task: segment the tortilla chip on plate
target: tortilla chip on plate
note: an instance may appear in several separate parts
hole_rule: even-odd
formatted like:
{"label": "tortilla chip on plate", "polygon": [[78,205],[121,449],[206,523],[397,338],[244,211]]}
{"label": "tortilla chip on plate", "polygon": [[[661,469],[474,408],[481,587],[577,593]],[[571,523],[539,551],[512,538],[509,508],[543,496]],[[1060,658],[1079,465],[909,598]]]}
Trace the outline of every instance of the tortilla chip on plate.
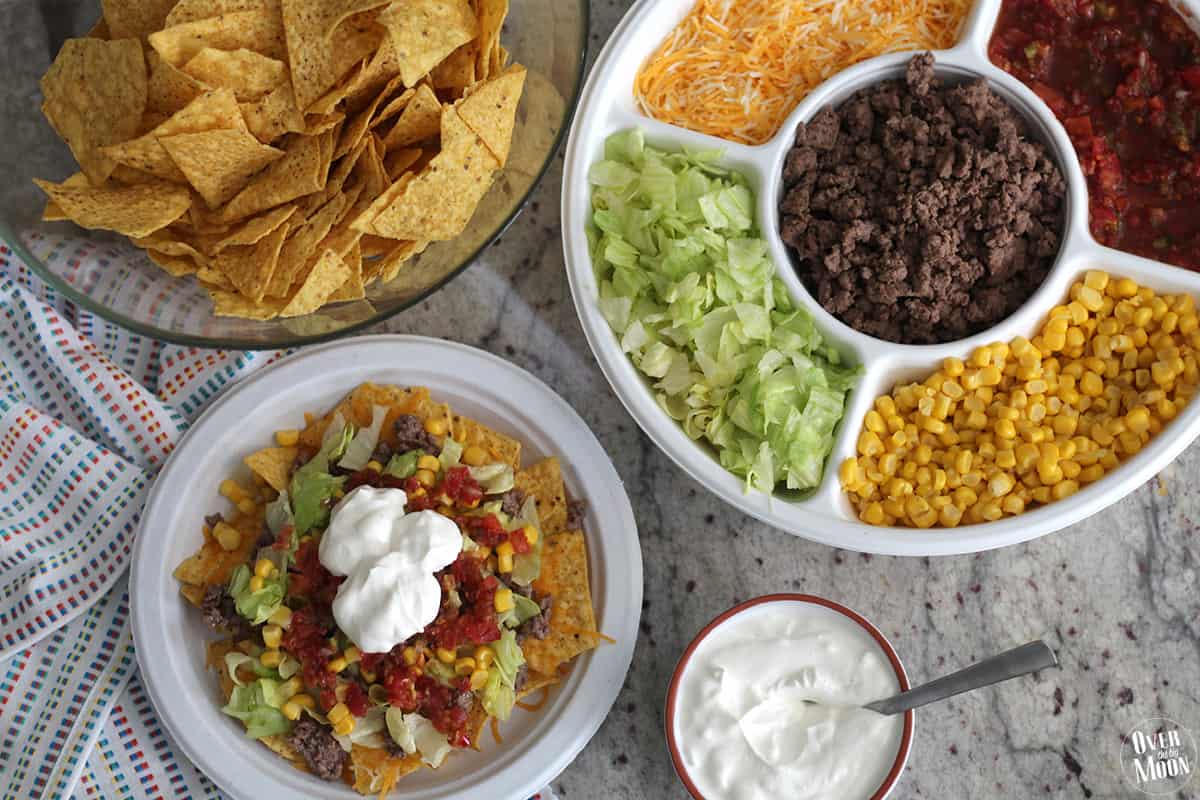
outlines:
{"label": "tortilla chip on plate", "polygon": [[531,671],[551,675],[556,674],[561,666],[582,653],[597,648],[601,638],[596,626],[589,584],[586,545],[582,531],[573,531],[550,536],[544,541],[540,577],[532,584],[536,593],[553,595],[553,609],[550,615],[550,634],[544,639],[526,639],[521,646]]}
{"label": "tortilla chip on plate", "polygon": [[500,433],[471,418],[455,414],[451,417],[450,435],[466,448],[473,445],[481,447],[493,458],[500,462],[510,464],[515,471],[519,470],[521,445],[519,441],[505,434]]}
{"label": "tortilla chip on plate", "polygon": [[40,83],[43,96],[42,110],[47,119],[71,150],[82,170],[95,185],[102,184],[110,175],[116,164],[101,151],[103,147],[135,137],[147,102],[147,74],[140,41],[133,39],[110,41],[92,38],[66,40]]}
{"label": "tortilla chip on plate", "polygon": [[243,460],[247,467],[260,477],[270,486],[278,492],[286,491],[290,481],[290,473],[298,452],[297,447],[268,447],[246,456]]}
{"label": "tortilla chip on plate", "polygon": [[559,460],[555,457],[550,457],[517,472],[514,479],[515,486],[529,496],[535,497],[542,533],[550,536],[565,529],[568,515],[566,495]]}
{"label": "tortilla chip on plate", "polygon": [[423,763],[418,753],[407,756],[392,756],[384,748],[369,748],[353,743],[350,755],[350,767],[353,779],[353,789],[364,795],[376,795],[382,797],[391,791],[399,779],[422,768]]}

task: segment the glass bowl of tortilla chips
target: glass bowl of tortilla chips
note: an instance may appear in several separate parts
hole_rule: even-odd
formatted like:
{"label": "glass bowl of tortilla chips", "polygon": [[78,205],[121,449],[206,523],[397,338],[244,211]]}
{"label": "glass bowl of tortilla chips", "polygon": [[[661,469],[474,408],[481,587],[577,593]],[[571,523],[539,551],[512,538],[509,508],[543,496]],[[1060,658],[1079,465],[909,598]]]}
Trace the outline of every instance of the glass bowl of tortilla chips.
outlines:
{"label": "glass bowl of tortilla chips", "polygon": [[0,192],[0,236],[43,280],[75,303],[136,332],[181,344],[250,349],[285,347],[333,338],[377,323],[428,296],[466,267],[514,219],[549,164],[574,106],[582,74],[588,19],[586,2],[529,0],[94,0],[81,3],[13,3],[2,9],[11,47],[0,61],[10,140],[2,156],[7,178]]}

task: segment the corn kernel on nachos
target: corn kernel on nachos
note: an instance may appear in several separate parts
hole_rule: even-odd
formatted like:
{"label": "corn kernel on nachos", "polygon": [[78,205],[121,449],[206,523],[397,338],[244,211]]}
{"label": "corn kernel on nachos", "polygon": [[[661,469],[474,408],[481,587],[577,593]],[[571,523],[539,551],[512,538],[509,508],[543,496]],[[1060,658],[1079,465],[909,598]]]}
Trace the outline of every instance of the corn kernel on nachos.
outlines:
{"label": "corn kernel on nachos", "polygon": [[[362,384],[323,417],[309,416],[303,429],[277,431],[274,444],[244,458],[252,480],[223,480],[219,490],[234,508],[206,520],[202,548],[174,570],[183,594],[224,637],[208,645],[207,662],[219,675],[226,713],[242,721],[247,733],[298,767],[326,780],[343,780],[362,793],[387,793],[402,776],[426,766],[436,768],[452,750],[477,746],[486,722],[506,719],[521,696],[556,684],[571,660],[601,643],[590,594],[585,540],[578,506],[569,501],[555,457],[522,468],[520,443],[434,401],[427,390]],[[410,620],[426,578],[433,593],[427,616]]]}

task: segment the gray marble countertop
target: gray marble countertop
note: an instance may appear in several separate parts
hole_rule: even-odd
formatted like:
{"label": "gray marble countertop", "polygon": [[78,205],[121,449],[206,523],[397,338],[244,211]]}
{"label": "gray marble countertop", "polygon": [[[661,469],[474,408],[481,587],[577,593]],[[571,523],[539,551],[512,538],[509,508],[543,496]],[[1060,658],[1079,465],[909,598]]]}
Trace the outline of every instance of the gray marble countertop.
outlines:
{"label": "gray marble countertop", "polygon": [[[1111,798],[1140,796],[1121,779],[1121,736],[1142,719],[1166,716],[1200,733],[1200,528],[1200,492],[1188,478],[1200,469],[1200,446],[1192,446],[1167,472],[1093,519],[1028,544],[976,555],[931,559],[866,556],[808,543],[757,522],[710,496],[657,450],[633,423],[605,382],[588,349],[567,290],[559,228],[560,156],[523,215],[486,256],[441,292],[386,327],[390,330],[441,336],[488,349],[528,369],[559,392],[581,413],[608,450],[625,482],[639,525],[645,569],[646,603],[632,668],[617,703],[597,736],[552,786],[566,800],[633,800],[687,797],[674,775],[662,734],[664,694],[676,659],[694,634],[715,615],[741,600],[778,590],[816,593],[849,605],[872,620],[893,641],[913,681],[921,680],[1041,636],[1059,653],[1062,669],[946,701],[918,712],[912,756],[892,798]],[[590,46],[593,59],[630,0],[601,0],[593,5]],[[1200,796],[1200,778],[1190,788],[1171,797]]]}

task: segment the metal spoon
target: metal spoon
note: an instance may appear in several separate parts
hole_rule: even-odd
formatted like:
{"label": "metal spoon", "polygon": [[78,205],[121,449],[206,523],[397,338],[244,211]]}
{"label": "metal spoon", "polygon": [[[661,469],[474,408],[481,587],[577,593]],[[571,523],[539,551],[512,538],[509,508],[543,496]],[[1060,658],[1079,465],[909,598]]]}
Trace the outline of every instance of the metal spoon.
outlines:
{"label": "metal spoon", "polygon": [[974,664],[966,668],[896,695],[867,704],[863,707],[885,715],[897,714],[962,693],[1058,665],[1055,653],[1042,640],[1036,640]]}

